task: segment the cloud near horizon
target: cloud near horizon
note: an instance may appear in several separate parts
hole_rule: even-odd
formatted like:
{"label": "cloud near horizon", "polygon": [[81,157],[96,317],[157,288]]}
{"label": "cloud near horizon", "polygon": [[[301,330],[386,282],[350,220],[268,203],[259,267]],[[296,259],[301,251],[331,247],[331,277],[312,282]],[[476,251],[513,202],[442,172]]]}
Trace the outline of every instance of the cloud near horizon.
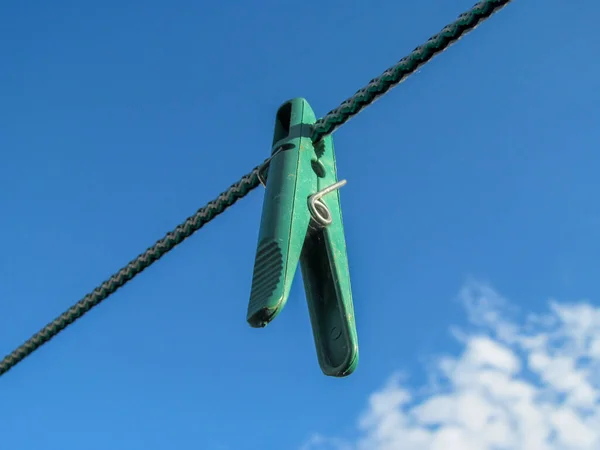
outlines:
{"label": "cloud near horizon", "polygon": [[360,417],[357,426],[358,438],[353,441],[314,434],[301,450],[600,450],[600,309],[587,302],[569,303],[550,302],[548,313],[541,315],[530,315],[520,323],[510,318],[513,314],[509,303],[487,284],[471,281],[461,290],[460,297],[474,329],[467,332],[456,328],[451,329],[453,335],[464,347],[460,355],[436,357],[430,381],[417,390],[404,385],[401,376],[393,376],[383,388],[370,396],[367,408]]}

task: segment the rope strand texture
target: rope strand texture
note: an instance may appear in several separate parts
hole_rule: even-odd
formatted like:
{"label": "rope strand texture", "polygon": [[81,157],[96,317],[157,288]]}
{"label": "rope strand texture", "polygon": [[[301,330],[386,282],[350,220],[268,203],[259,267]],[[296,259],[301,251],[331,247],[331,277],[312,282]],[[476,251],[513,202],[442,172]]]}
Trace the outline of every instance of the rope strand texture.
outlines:
{"label": "rope strand texture", "polygon": [[[256,167],[248,174],[186,220],[87,295],[0,361],[0,377],[8,371],[108,297],[167,253],[250,192],[259,185],[259,172],[266,162]],[[339,106],[317,121],[314,128],[312,139],[317,142],[326,135],[331,133],[406,78],[420,67],[507,4],[512,0],[485,0],[479,2],[469,11],[463,14],[455,21],[399,62]]]}
{"label": "rope strand texture", "polygon": [[257,167],[204,207],[199,210],[141,254],[62,314],[8,355],[0,363],[0,376],[5,373],[59,333],[100,303],[175,247],[242,198],[259,185],[258,173],[262,166]]}
{"label": "rope strand texture", "polygon": [[323,137],[332,133],[338,128],[390,90],[396,86],[434,57],[448,48],[466,34],[474,29],[482,22],[509,4],[513,0],[482,0],[470,10],[460,15],[456,21],[443,28],[439,33],[432,37],[424,44],[414,49],[410,54],[388,69],[380,76],[370,81],[368,85],[358,91],[351,97],[346,100],[337,108],[329,112],[315,123],[312,138],[313,142],[317,142]]}

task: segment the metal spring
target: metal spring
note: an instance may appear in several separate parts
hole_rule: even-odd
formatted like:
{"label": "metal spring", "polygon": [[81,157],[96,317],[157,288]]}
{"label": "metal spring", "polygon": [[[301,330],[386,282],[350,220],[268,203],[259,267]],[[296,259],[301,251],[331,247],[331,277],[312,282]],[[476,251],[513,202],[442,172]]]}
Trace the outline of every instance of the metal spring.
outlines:
{"label": "metal spring", "polygon": [[326,188],[319,191],[308,198],[308,206],[312,219],[321,227],[325,227],[331,224],[333,220],[329,209],[322,199],[322,197],[340,188],[346,184],[347,180],[344,179],[333,184]]}
{"label": "metal spring", "polygon": [[[269,158],[267,158],[259,169],[257,173],[257,177],[261,185],[265,188],[266,188],[266,182],[263,175],[263,171],[268,167],[270,163],[280,152],[284,150],[289,149],[289,145],[283,145],[285,146],[281,146],[274,152],[272,154]],[[293,144],[292,147],[293,149]]]}
{"label": "metal spring", "polygon": [[[322,199],[326,195],[340,188],[346,184],[347,180],[344,179],[333,184],[309,196],[308,201],[308,208],[312,218],[316,225],[320,227],[325,227],[331,224],[333,220],[329,209]],[[259,182],[266,188],[266,183],[262,174],[263,170],[267,168],[272,159],[280,153],[281,151],[286,150],[285,146],[280,147],[267,159],[259,170],[257,174]]]}

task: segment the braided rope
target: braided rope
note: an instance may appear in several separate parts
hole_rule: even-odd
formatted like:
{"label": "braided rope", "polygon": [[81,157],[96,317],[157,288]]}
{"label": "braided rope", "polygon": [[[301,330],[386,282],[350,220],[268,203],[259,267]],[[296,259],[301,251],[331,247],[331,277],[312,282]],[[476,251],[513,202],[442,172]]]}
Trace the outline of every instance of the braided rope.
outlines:
{"label": "braided rope", "polygon": [[414,49],[410,54],[388,69],[380,76],[370,81],[368,85],[358,91],[351,97],[346,100],[337,108],[331,111],[317,121],[314,126],[312,140],[317,143],[323,137],[332,133],[338,128],[401,82],[438,54],[444,51],[463,36],[474,29],[482,22],[510,3],[513,0],[482,0],[470,10],[460,15],[456,21],[443,28],[439,33],[432,37],[424,44]]}
{"label": "braided rope", "polygon": [[242,198],[259,185],[258,173],[263,165],[256,167],[239,181],[195,213],[144,252],[131,261],[124,267],[83,298],[4,358],[0,363],[0,376],[5,373],[59,333],[100,303],[175,247]]}
{"label": "braided rope", "polygon": [[[218,196],[137,257],[91,292],[0,361],[0,377],[8,371],[108,297],[175,247],[234,204],[259,185],[259,171],[263,170],[267,160]],[[507,4],[512,0],[482,0],[469,11],[464,13],[455,21],[399,62],[339,106],[317,121],[314,127],[312,139],[316,143],[325,135],[330,134],[381,96],[401,82],[420,67]]]}

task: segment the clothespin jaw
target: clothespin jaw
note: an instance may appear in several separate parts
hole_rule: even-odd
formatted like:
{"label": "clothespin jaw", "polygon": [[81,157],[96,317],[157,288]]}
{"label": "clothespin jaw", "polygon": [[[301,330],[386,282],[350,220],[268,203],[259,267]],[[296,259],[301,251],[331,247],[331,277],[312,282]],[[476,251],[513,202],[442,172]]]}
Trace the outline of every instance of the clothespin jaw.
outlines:
{"label": "clothespin jaw", "polygon": [[319,364],[324,374],[337,377],[347,376],[354,371],[358,362],[358,346],[345,240],[338,189],[346,182],[337,182],[334,148],[331,136],[324,137],[315,148],[311,139],[312,131],[316,118],[310,105],[303,99],[293,99],[283,104],[278,110],[266,185],[247,319],[252,327],[264,327],[277,316],[286,303],[297,267],[300,263]]}
{"label": "clothespin jaw", "polygon": [[312,167],[318,177],[317,194],[309,197],[308,202],[312,217],[300,261],[319,365],[326,376],[343,377],[351,374],[358,364],[359,354],[345,237],[338,189],[346,182],[338,182],[333,140],[329,134],[314,147],[317,159],[312,161]]}
{"label": "clothespin jaw", "polygon": [[312,125],[316,120],[315,114],[306,100],[299,98],[284,103],[277,112],[272,151],[268,171],[253,277],[247,320],[252,327],[264,327],[277,316],[287,301],[310,221],[306,200],[315,191],[317,184],[316,175],[311,169],[311,157],[314,157],[314,149],[310,137]]}

